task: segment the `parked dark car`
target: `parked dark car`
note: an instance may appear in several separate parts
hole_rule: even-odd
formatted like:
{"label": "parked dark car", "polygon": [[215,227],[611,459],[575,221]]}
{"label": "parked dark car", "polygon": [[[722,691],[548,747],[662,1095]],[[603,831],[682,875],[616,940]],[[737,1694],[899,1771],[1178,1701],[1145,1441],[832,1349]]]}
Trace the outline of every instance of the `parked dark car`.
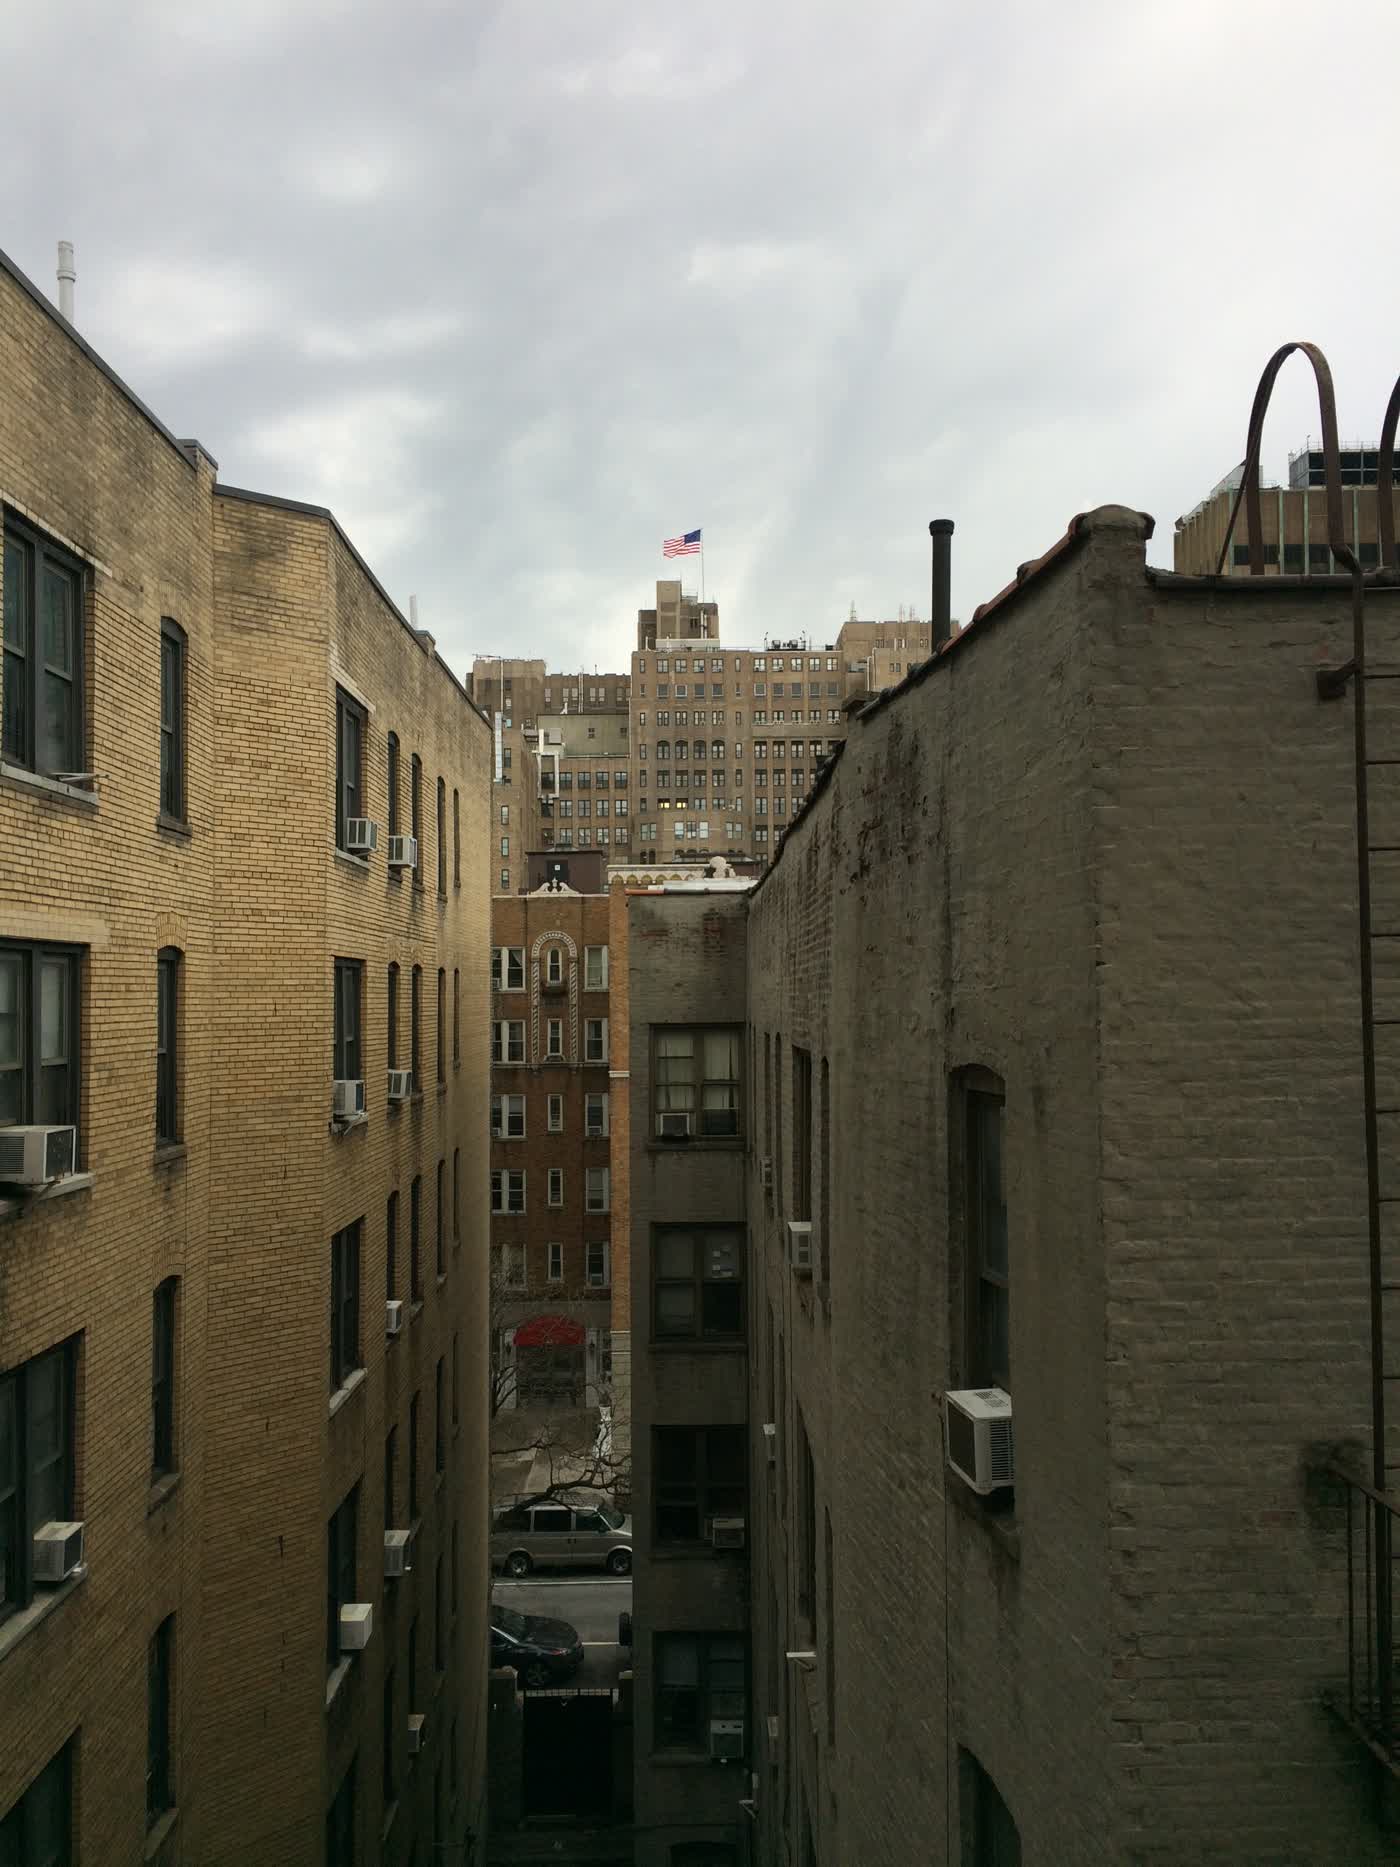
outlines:
{"label": "parked dark car", "polygon": [[577,1630],[565,1621],[524,1614],[493,1602],[490,1613],[492,1667],[511,1666],[521,1684],[537,1688],[571,1678],[584,1662],[584,1648]]}

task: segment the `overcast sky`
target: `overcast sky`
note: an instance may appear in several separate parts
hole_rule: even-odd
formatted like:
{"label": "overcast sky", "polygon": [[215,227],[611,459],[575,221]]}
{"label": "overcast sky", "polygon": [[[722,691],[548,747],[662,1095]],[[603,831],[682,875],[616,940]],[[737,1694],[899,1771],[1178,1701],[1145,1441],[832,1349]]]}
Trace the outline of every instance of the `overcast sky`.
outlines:
{"label": "overcast sky", "polygon": [[[1333,362],[1344,439],[1374,440],[1400,357],[1400,245],[1391,93],[1400,52],[1400,0],[1355,0],[1334,17],[1310,0],[1000,0],[759,0],[683,5],[654,0],[111,0],[9,5],[0,247],[51,292],[57,238],[76,241],[78,325],[173,430],[202,439],[228,482],[330,505],[400,603],[412,592],[450,661],[501,650],[579,666],[624,666],[669,533],[704,527],[707,585],[731,644],[802,631],[825,639],[847,614],[927,613],[927,519],[954,517],[954,612],[965,617],[1088,506],[1117,500],[1155,515],[1154,560],[1170,563],[1172,525],[1240,456],[1256,375],[1278,342],[1313,337]],[[1303,363],[1282,378],[1266,438],[1265,469],[1276,472],[1318,422]]]}

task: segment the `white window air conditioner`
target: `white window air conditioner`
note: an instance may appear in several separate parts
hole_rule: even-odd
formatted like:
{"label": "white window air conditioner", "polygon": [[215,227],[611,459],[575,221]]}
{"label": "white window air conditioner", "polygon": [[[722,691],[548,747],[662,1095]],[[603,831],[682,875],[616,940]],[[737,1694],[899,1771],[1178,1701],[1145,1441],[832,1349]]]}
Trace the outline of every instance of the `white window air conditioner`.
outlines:
{"label": "white window air conditioner", "polygon": [[777,1463],[777,1428],[776,1423],[764,1423],[762,1426],[767,1462],[770,1466]]}
{"label": "white window air conditioner", "polygon": [[384,1573],[387,1578],[398,1578],[411,1573],[413,1536],[410,1529],[397,1529],[384,1531]]}
{"label": "white window air conditioner", "polygon": [[389,838],[388,853],[388,866],[392,869],[414,869],[417,865],[417,841],[412,835],[394,835]]}
{"label": "white window air conditioner", "polygon": [[386,1335],[390,1337],[397,1336],[401,1331],[403,1324],[404,1302],[399,1299],[387,1299],[386,1304]]}
{"label": "white window air conditioner", "polygon": [[67,1579],[82,1565],[84,1557],[84,1522],[52,1521],[46,1523],[34,1533],[32,1548],[34,1580],[45,1583],[60,1583]]}
{"label": "white window air conditioner", "polygon": [[792,1271],[795,1275],[810,1278],[812,1271],[812,1221],[787,1221],[789,1244],[789,1258]]}
{"label": "white window air conditioner", "polygon": [[365,1085],[363,1079],[335,1079],[333,1083],[333,1112],[336,1120],[352,1121],[365,1115]]}
{"label": "white window air conditioner", "polygon": [[76,1127],[66,1125],[27,1125],[0,1127],[0,1181],[12,1182],[25,1187],[40,1188],[76,1171]]}
{"label": "white window air conditioner", "polygon": [[388,1088],[387,1095],[389,1103],[397,1103],[405,1101],[411,1097],[413,1088],[413,1074],[411,1070],[403,1069],[390,1069],[388,1073]]}
{"label": "white window air conditioner", "polygon": [[425,1739],[426,1727],[426,1716],[420,1713],[412,1713],[407,1719],[407,1747],[409,1755],[417,1755],[422,1751]]}
{"label": "white window air conditioner", "polygon": [[745,1544],[746,1523],[744,1517],[714,1517],[710,1523],[710,1540],[714,1550],[741,1550]]}
{"label": "white window air conditioner", "polygon": [[341,1655],[362,1650],[369,1644],[373,1622],[373,1611],[371,1603],[351,1603],[341,1605],[339,1612],[339,1641]]}
{"label": "white window air conditioner", "polygon": [[781,1728],[779,1715],[769,1714],[766,1719],[766,1728],[769,1763],[775,1768],[780,1762],[780,1740]]}
{"label": "white window air conditioner", "polygon": [[943,1397],[947,1458],[954,1471],[978,1494],[985,1495],[1014,1483],[1013,1415],[1010,1395],[995,1387],[978,1390],[947,1391]]}
{"label": "white window air conditioner", "polygon": [[352,853],[368,853],[377,849],[377,824],[372,820],[365,818],[351,818],[346,821],[346,850]]}
{"label": "white window air conditioner", "polygon": [[723,1762],[743,1760],[745,1744],[745,1727],[743,1719],[711,1719],[709,1727],[710,1756],[712,1760]]}
{"label": "white window air conditioner", "polygon": [[761,1185],[764,1191],[771,1192],[773,1184],[773,1163],[771,1157],[765,1156],[760,1159],[759,1165]]}
{"label": "white window air conditioner", "polygon": [[690,1137],[692,1130],[692,1115],[688,1112],[658,1114],[657,1131],[660,1138],[671,1139],[685,1139]]}

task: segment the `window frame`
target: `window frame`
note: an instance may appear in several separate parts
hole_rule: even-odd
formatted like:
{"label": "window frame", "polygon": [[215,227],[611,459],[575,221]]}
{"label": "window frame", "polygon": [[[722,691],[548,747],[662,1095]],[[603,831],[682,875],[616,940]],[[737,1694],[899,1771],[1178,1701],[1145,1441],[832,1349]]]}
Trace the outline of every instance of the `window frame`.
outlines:
{"label": "window frame", "polygon": [[[363,1061],[363,962],[338,956],[334,959],[332,1080],[364,1080]],[[353,1062],[356,1066],[353,1072],[343,1067]]]}
{"label": "window frame", "polygon": [[452,794],[453,828],[453,889],[461,889],[461,840],[460,817],[460,799],[458,787],[454,787]]}
{"label": "window frame", "polygon": [[[79,1440],[76,1418],[77,1376],[80,1336],[74,1336],[0,1374],[0,1399],[9,1394],[9,1415],[15,1478],[8,1493],[0,1493],[0,1573],[11,1593],[0,1598],[0,1627],[13,1614],[29,1606],[39,1586],[33,1575],[32,1537],[45,1522],[73,1520],[77,1482],[76,1468]],[[41,1365],[57,1360],[59,1422],[56,1453],[36,1444],[32,1391]],[[58,1513],[39,1518],[33,1497],[48,1469],[58,1466]],[[16,1541],[6,1561],[2,1529],[7,1517],[12,1518]]]}
{"label": "window frame", "polygon": [[362,1219],[357,1219],[333,1234],[331,1241],[330,1332],[330,1393],[337,1393],[364,1364],[361,1342],[361,1308],[360,1299],[361,1271]]}
{"label": "window frame", "polygon": [[414,1175],[410,1185],[410,1301],[412,1305],[421,1305],[423,1298],[421,1247],[422,1173]]}
{"label": "window frame", "polygon": [[161,1621],[148,1643],[147,1706],[146,1825],[148,1832],[176,1804],[173,1768],[172,1726],[175,1616],[171,1613]]}
{"label": "window frame", "polygon": [[[73,1763],[74,1739],[70,1738],[29,1783],[18,1799],[0,1818],[0,1840],[13,1849],[20,1862],[46,1860],[68,1864],[76,1858],[73,1847]],[[35,1834],[35,1825],[50,1796],[61,1809],[61,1832],[56,1836]],[[48,1853],[40,1855],[41,1846],[48,1846]],[[57,1848],[47,1845],[57,1840]]]}
{"label": "window frame", "polygon": [[[335,845],[337,849],[359,861],[367,862],[368,852],[348,850],[348,820],[368,816],[364,806],[368,711],[360,701],[338,684],[335,688],[335,721],[336,743],[335,770]],[[351,757],[349,742],[353,736],[353,753]]]}
{"label": "window frame", "polygon": [[[651,1027],[651,1075],[652,1143],[661,1139],[660,1123],[663,1114],[688,1113],[692,1118],[691,1141],[708,1146],[741,1147],[745,1142],[746,1113],[743,1078],[743,1031],[741,1025],[714,1023],[681,1024],[657,1023]],[[704,1075],[706,1038],[716,1035],[725,1036],[735,1048],[732,1076],[710,1078]],[[662,1068],[667,1061],[679,1061],[683,1052],[668,1060],[661,1049],[666,1038],[688,1037],[692,1042],[690,1082]],[[733,1110],[705,1109],[706,1091],[723,1088],[732,1095]],[[688,1108],[664,1107],[671,1091],[688,1088],[692,1097]],[[717,1120],[732,1113],[733,1131],[705,1131],[706,1116]]]}
{"label": "window frame", "polygon": [[[585,1274],[584,1281],[586,1289],[612,1289],[610,1240],[591,1240],[585,1242]],[[592,1267],[592,1255],[595,1251],[600,1253],[600,1275],[595,1278]]]}
{"label": "window frame", "polygon": [[[610,1213],[611,1203],[610,1166],[586,1167],[584,1171],[585,1189],[584,1210],[587,1215],[604,1215]],[[600,1203],[595,1203],[595,1187],[600,1182]]]}
{"label": "window frame", "polygon": [[[399,736],[391,730],[387,735],[386,742],[388,836],[392,837],[400,834],[400,801],[399,797],[401,756]],[[389,874],[397,880],[399,874],[398,869],[390,869]]]}
{"label": "window frame", "polygon": [[[491,1213],[496,1216],[521,1216],[526,1212],[527,1184],[525,1169],[493,1168],[491,1172]],[[519,1204],[511,1203],[517,1191],[519,1198]]]}
{"label": "window frame", "polygon": [[180,1278],[169,1275],[154,1288],[152,1303],[152,1353],[151,1482],[153,1486],[179,1470],[177,1435],[177,1335]]}
{"label": "window frame", "polygon": [[436,1184],[435,1237],[435,1260],[436,1276],[441,1281],[447,1274],[445,1213],[446,1191],[446,1156],[437,1162]]}
{"label": "window frame", "polygon": [[[525,1051],[525,1020],[521,1019],[493,1020],[492,1033],[492,1065],[498,1067],[522,1067],[527,1061]],[[519,1056],[509,1054],[515,1046],[512,1031],[518,1031]]]}
{"label": "window frame", "polygon": [[446,796],[446,785],[443,776],[437,778],[437,891],[439,899],[445,900],[447,896]]}
{"label": "window frame", "polygon": [[411,755],[411,795],[410,799],[411,817],[411,831],[415,844],[415,861],[413,871],[414,887],[422,888],[423,845],[422,766],[421,756],[416,752]]}
{"label": "window frame", "polygon": [[180,1018],[180,982],[183,955],[178,947],[164,946],[157,952],[157,1008],[155,1128],[157,1146],[177,1146],[182,1139],[179,1030]]}
{"label": "window frame", "polygon": [[341,1662],[339,1635],[339,1615],[341,1607],[357,1601],[357,1550],[359,1485],[357,1481],[347,1492],[327,1521],[327,1670],[332,1672]]}
{"label": "window frame", "polygon": [[445,1087],[447,1078],[446,1032],[446,968],[439,967],[437,973],[436,1077],[438,1087]]}
{"label": "window frame", "polygon": [[[1010,1276],[1005,1167],[1005,1085],[999,1075],[976,1065],[960,1072],[958,1081],[961,1160],[963,1267],[962,1351],[966,1386],[999,1387],[1010,1393]],[[997,1120],[996,1192],[999,1196],[1001,1248],[1006,1261],[1002,1270],[988,1259],[988,1211],[984,1203],[986,1166],[982,1120],[994,1108]],[[1003,1313],[1006,1347],[1004,1368],[993,1338],[1003,1331],[997,1310]]]}
{"label": "window frame", "polygon": [[[609,1091],[586,1091],[584,1096],[585,1112],[584,1138],[608,1138],[610,1133],[610,1120]],[[598,1105],[599,1122],[597,1126],[592,1125],[592,1107],[594,1103]]]}
{"label": "window frame", "polygon": [[415,964],[412,969],[410,985],[411,998],[410,1009],[410,1067],[412,1078],[412,1090],[415,1095],[421,1094],[422,1086],[421,1063],[422,1031],[422,988],[423,970],[421,964]]}
{"label": "window frame", "polygon": [[608,1018],[586,1018],[584,1022],[584,1060],[585,1064],[606,1065],[608,1061]]}
{"label": "window frame", "polygon": [[547,1258],[547,1282],[560,1284],[563,1280],[563,1243],[559,1241],[549,1241],[546,1246]]}
{"label": "window frame", "polygon": [[[737,1225],[653,1224],[650,1262],[652,1343],[657,1346],[715,1344],[743,1347],[746,1340],[747,1281],[745,1227]],[[688,1287],[694,1294],[690,1329],[662,1328],[660,1290],[671,1287]],[[738,1313],[731,1327],[706,1322],[706,1286],[738,1289]],[[688,1275],[661,1274],[662,1243],[682,1236],[692,1239],[692,1267]],[[706,1276],[705,1252],[717,1241],[731,1245],[736,1269],[732,1276]]]}
{"label": "window frame", "polygon": [[564,1171],[562,1167],[552,1166],[546,1169],[546,1180],[547,1192],[546,1203],[547,1207],[557,1209],[564,1206]]}
{"label": "window frame", "polygon": [[[19,768],[46,776],[85,769],[88,594],[91,580],[88,565],[6,507],[0,517],[3,558],[8,559],[12,548],[28,557],[23,584],[28,613],[17,616],[21,631],[27,631],[18,647],[9,637],[11,573],[0,573],[6,595],[5,616],[0,621],[0,661],[6,664],[0,683],[7,697],[13,694],[15,660],[24,668],[20,705],[15,711],[6,703],[0,728],[0,757]],[[71,670],[67,675],[46,665],[41,654],[40,590],[44,571],[49,569],[69,586],[72,598]],[[45,677],[52,674],[68,682],[71,691],[66,710],[67,733],[60,763],[40,762],[39,725],[42,715],[41,694]],[[18,720],[21,741],[16,745],[11,728]]]}
{"label": "window frame", "polygon": [[159,814],[163,821],[185,828],[188,820],[187,770],[188,641],[184,630],[173,618],[162,616],[160,628],[161,679]]}
{"label": "window frame", "polygon": [[[717,1516],[747,1517],[748,1468],[747,1431],[743,1425],[703,1424],[652,1427],[652,1514],[653,1542],[657,1547],[699,1545],[708,1541],[707,1524]],[[687,1441],[691,1452],[691,1475],[684,1479],[663,1477],[667,1441],[677,1445]],[[716,1475],[715,1468],[723,1465],[719,1435],[729,1435],[726,1451],[737,1454],[738,1478]],[[682,1532],[663,1525],[663,1514],[693,1513],[695,1526]],[[715,1494],[723,1492],[723,1500],[716,1503]]]}
{"label": "window frame", "polygon": [[[17,1053],[15,1063],[2,1066],[19,1081],[17,1124],[53,1123],[76,1126],[81,1147],[82,1045],[81,1005],[82,964],[87,948],[55,943],[0,940],[0,966],[13,957],[16,968]],[[51,965],[63,967],[62,1008],[66,1035],[62,1102],[60,1108],[46,1107],[44,1072],[55,1067],[42,1061],[43,1000],[42,991],[44,970]],[[0,1112],[0,1126],[10,1125]]]}
{"label": "window frame", "polygon": [[[709,1724],[719,1716],[747,1722],[749,1683],[749,1654],[747,1636],[741,1632],[694,1632],[665,1630],[652,1634],[653,1724],[653,1751],[660,1753],[708,1753]],[[666,1643],[690,1643],[695,1652],[694,1686],[666,1685]],[[687,1690],[693,1691],[695,1702],[693,1719],[687,1721],[683,1736],[663,1735],[674,1720],[663,1713],[663,1696],[668,1690],[678,1695]],[[723,1645],[736,1649],[725,1657],[731,1667],[737,1658],[742,1670],[737,1685],[732,1677],[722,1686],[713,1676],[718,1656],[714,1650]]]}
{"label": "window frame", "polygon": [[[491,1116],[491,1134],[493,1139],[504,1140],[526,1139],[527,1130],[527,1099],[525,1095],[508,1092],[492,1093],[490,1100]],[[518,1114],[519,1120],[519,1129],[512,1127],[513,1118]],[[513,1104],[519,1104],[518,1110],[512,1107]]]}

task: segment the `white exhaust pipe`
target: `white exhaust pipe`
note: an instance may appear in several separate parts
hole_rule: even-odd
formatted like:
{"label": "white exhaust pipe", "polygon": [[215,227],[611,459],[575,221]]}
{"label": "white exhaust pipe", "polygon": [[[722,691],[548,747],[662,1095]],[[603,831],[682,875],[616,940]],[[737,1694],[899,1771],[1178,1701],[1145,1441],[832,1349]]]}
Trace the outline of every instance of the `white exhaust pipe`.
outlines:
{"label": "white exhaust pipe", "polygon": [[59,295],[59,311],[63,318],[71,324],[74,317],[74,290],[76,278],[73,243],[69,241],[59,241],[57,274]]}

